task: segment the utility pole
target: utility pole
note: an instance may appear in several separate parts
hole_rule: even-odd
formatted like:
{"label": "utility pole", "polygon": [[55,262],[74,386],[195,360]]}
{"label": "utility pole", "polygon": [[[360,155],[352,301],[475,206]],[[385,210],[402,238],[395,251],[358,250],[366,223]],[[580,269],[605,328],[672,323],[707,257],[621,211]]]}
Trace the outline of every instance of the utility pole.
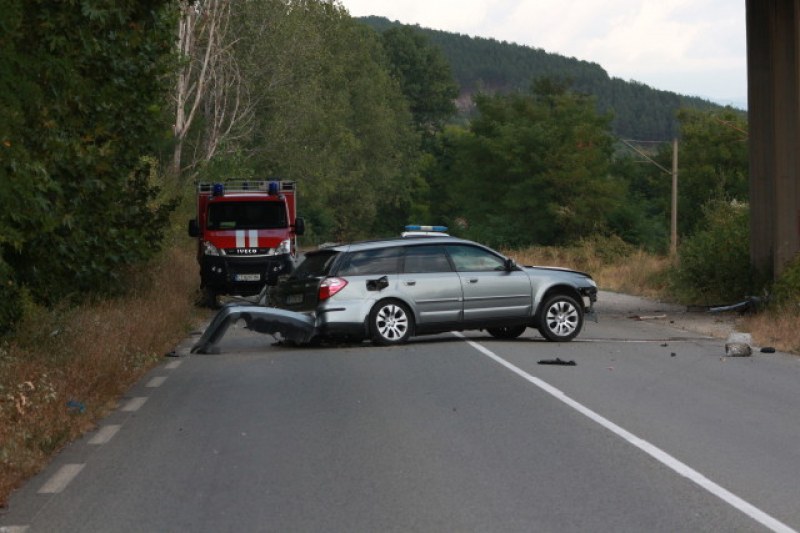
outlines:
{"label": "utility pole", "polygon": [[[678,235],[677,228],[678,186],[678,138],[673,138],[673,149],[672,172],[665,168],[629,141],[624,139],[620,139],[622,142],[641,156],[648,162],[652,163],[663,172],[672,176],[671,211],[670,257],[675,258],[677,255],[677,247]],[[664,141],[633,141],[642,143],[647,142],[652,142],[659,143]]]}
{"label": "utility pole", "polygon": [[677,221],[678,199],[678,141],[676,137],[673,141],[672,178],[672,191],[671,214],[671,229],[670,252],[670,256],[673,258],[677,257],[677,244],[678,236]]}

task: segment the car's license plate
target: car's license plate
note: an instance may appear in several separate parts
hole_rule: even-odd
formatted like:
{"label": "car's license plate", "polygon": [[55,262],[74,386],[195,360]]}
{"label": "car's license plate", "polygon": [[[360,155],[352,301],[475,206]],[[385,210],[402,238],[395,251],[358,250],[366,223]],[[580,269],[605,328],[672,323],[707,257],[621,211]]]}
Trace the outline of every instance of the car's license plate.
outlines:
{"label": "car's license plate", "polygon": [[249,282],[256,281],[261,281],[261,274],[237,274],[233,277],[235,281],[245,281]]}
{"label": "car's license plate", "polygon": [[286,301],[287,304],[297,304],[302,302],[303,300],[303,294],[292,294],[287,296]]}

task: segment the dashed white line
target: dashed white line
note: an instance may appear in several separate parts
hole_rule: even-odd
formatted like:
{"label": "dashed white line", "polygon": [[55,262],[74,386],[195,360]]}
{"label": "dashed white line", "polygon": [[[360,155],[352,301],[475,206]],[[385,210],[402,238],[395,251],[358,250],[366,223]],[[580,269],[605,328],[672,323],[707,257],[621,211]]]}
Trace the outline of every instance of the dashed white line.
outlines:
{"label": "dashed white line", "polygon": [[156,376],[158,377],[153,377],[145,386],[148,388],[156,388],[161,386],[166,381],[167,377],[165,376]]}
{"label": "dashed white line", "polygon": [[108,425],[101,428],[88,442],[88,444],[93,445],[100,445],[108,443],[116,434],[120,429],[122,425]]}
{"label": "dashed white line", "polygon": [[145,397],[135,397],[130,400],[122,407],[122,411],[127,412],[134,412],[139,410],[149,398]]}
{"label": "dashed white line", "polygon": [[544,381],[528,373],[497,355],[482,345],[467,339],[462,333],[454,332],[453,334],[463,339],[471,346],[483,354],[534,385],[630,443],[677,473],[687,478],[709,492],[771,530],[782,533],[798,533],[795,530],[742,499],[654,445],[636,436],[602,416],[569,397],[561,391]]}
{"label": "dashed white line", "polygon": [[25,525],[26,526],[0,526],[0,533],[24,533],[28,531],[29,526]]}
{"label": "dashed white line", "polygon": [[165,369],[172,370],[177,368],[181,365],[182,361],[176,360],[178,361],[173,361],[165,365]]}
{"label": "dashed white line", "polygon": [[62,492],[71,481],[78,475],[85,465],[83,464],[66,464],[59,469],[38,491],[39,494],[54,494]]}

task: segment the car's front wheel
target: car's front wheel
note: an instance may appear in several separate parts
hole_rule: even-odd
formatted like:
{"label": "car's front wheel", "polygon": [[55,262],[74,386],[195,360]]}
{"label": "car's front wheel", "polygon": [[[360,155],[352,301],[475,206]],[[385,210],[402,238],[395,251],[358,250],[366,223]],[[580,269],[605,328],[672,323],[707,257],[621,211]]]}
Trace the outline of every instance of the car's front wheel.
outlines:
{"label": "car's front wheel", "polygon": [[538,330],[548,341],[561,342],[570,341],[580,333],[584,319],[582,307],[572,296],[561,294],[549,297],[545,302],[540,311]]}
{"label": "car's front wheel", "polygon": [[494,337],[498,339],[513,339],[519,337],[528,327],[524,325],[520,325],[518,326],[510,326],[487,328],[488,333],[489,333]]}
{"label": "car's front wheel", "polygon": [[370,331],[372,340],[375,344],[382,345],[393,345],[405,343],[411,337],[413,329],[413,318],[407,306],[399,301],[393,300],[385,300],[377,303],[373,308],[370,314]]}

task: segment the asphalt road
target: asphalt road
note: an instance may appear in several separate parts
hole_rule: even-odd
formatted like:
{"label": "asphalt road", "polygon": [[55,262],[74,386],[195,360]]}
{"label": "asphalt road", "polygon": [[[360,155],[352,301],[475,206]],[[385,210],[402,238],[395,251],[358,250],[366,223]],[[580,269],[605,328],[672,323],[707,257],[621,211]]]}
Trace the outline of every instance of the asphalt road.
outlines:
{"label": "asphalt road", "polygon": [[[499,341],[479,332],[422,337],[402,347],[374,348],[370,344],[297,348],[275,345],[272,338],[238,328],[227,333],[218,355],[188,355],[192,339],[132,389],[98,429],[66,448],[47,469],[14,494],[0,518],[0,532],[233,531],[555,531],[790,531],[800,529],[800,357],[783,354],[756,354],[750,358],[724,358],[723,341],[676,329],[668,323],[630,320],[630,308],[608,299],[597,324],[590,322],[577,342],[549,344],[532,331],[516,341]],[[577,363],[573,366],[537,364],[555,358]],[[639,315],[662,311],[639,308]]]}

